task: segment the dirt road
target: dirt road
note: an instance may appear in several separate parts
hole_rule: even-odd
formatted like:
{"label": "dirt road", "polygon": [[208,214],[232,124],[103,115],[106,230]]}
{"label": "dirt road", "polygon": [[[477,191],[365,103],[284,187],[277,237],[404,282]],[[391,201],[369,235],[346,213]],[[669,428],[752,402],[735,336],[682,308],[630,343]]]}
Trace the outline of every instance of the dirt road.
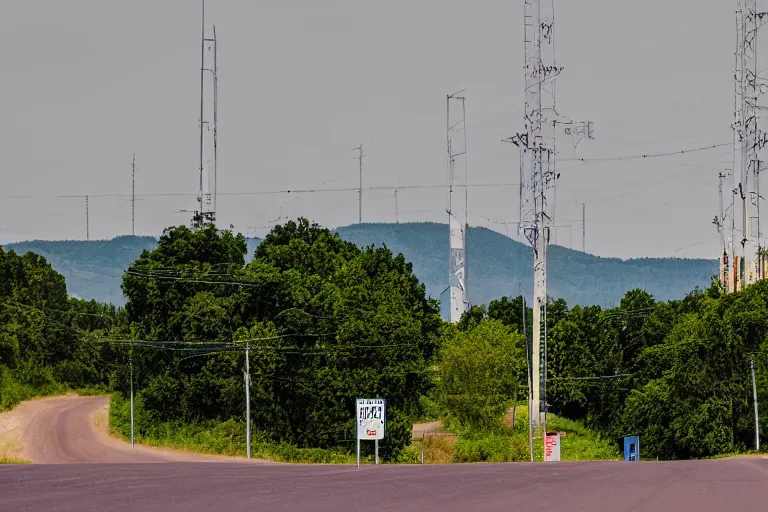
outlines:
{"label": "dirt road", "polygon": [[244,462],[248,459],[198,454],[136,445],[134,449],[127,443],[108,435],[108,397],[92,397],[64,396],[26,401],[11,411],[0,414],[0,457],[20,458],[44,464],[91,463],[181,462]]}

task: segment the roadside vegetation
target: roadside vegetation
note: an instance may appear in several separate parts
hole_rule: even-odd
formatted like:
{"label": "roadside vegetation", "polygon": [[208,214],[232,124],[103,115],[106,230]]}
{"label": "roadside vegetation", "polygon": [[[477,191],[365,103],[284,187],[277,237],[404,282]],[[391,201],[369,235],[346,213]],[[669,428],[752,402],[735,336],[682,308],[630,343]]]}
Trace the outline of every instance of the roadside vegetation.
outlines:
{"label": "roadside vegetation", "polygon": [[[245,238],[210,226],[200,229],[168,228],[152,251],[144,251],[123,276],[124,309],[68,297],[64,279],[39,255],[0,251],[0,411],[29,398],[75,391],[81,394],[112,394],[110,428],[126,440],[129,434],[128,396],[132,381],[136,396],[136,439],[142,443],[227,455],[245,455],[244,371],[248,347],[253,435],[251,456],[287,462],[350,463],[355,457],[354,404],[357,397],[387,397],[387,436],[379,447],[383,462],[419,463],[422,440],[411,441],[414,421],[442,421],[442,428],[424,439],[425,462],[529,461],[526,402],[528,394],[526,354],[531,352],[531,311],[519,297],[504,297],[471,309],[456,326],[440,320],[437,302],[429,298],[409,262],[384,247],[360,248],[301,218],[273,228],[247,263]],[[561,460],[608,460],[621,458],[621,440],[624,435],[640,435],[642,459],[699,458],[746,452],[755,444],[749,360],[754,360],[759,404],[768,401],[768,281],[727,296],[715,282],[676,301],[659,301],[642,290],[628,290],[618,307],[573,306],[551,298],[547,308],[547,393],[549,430],[562,431]],[[373,443],[362,443],[363,460],[372,461]],[[537,438],[533,457],[542,460],[542,441]],[[760,436],[765,438],[768,417],[760,417]]]}

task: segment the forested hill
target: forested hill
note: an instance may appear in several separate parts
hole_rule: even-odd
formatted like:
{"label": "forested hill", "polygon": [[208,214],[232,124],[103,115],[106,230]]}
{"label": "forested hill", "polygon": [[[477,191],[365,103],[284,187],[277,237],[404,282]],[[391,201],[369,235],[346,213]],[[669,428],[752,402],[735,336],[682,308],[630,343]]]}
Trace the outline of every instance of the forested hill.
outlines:
{"label": "forested hill", "polygon": [[[616,305],[627,290],[638,288],[644,289],[660,300],[679,299],[696,287],[706,288],[717,271],[717,260],[667,258],[622,260],[614,258],[603,258],[553,245],[549,251],[549,295],[565,299],[570,304],[597,304],[607,307]],[[45,257],[55,269],[65,276],[69,292],[79,297],[121,305],[125,302],[120,287],[123,272],[145,249],[152,250],[158,242],[152,237],[121,236],[110,240],[94,241],[32,241],[8,244],[4,247],[23,253],[31,250]],[[477,305],[504,296],[517,296],[521,284],[526,295],[530,297],[532,278],[531,248],[495,232],[484,228],[470,228],[467,245],[469,264],[469,284],[471,301]],[[425,285],[430,296],[437,297],[447,286],[448,246],[448,225],[433,223],[404,223],[400,224],[362,224],[336,228],[342,238],[358,245],[385,244],[395,253],[400,252],[414,265],[414,272]],[[260,240],[251,238],[248,242],[249,260]]]}

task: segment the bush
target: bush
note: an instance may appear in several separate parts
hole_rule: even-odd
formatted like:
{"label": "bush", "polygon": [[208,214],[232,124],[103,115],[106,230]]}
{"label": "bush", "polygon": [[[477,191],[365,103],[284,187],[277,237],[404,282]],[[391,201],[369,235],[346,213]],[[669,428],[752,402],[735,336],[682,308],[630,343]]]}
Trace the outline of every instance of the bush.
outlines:
{"label": "bush", "polygon": [[463,438],[458,440],[455,447],[455,462],[520,462],[530,460],[528,444],[526,438],[517,435],[511,436],[490,435],[479,439],[469,439]]}

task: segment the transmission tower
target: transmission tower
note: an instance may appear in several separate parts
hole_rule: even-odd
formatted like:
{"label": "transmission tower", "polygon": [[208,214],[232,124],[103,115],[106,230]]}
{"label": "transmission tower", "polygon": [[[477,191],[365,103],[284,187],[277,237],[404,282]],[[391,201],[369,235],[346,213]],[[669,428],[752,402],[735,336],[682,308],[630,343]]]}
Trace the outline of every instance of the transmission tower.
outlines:
{"label": "transmission tower", "polygon": [[404,190],[402,187],[397,187],[394,189],[394,193],[395,211],[396,223],[399,224],[399,208],[398,197],[398,193]]}
{"label": "transmission tower", "polygon": [[768,13],[757,11],[757,0],[737,0],[736,19],[737,36],[735,58],[734,87],[734,120],[733,124],[734,138],[732,206],[724,213],[721,223],[725,226],[730,219],[731,229],[730,240],[725,240],[733,265],[733,271],[729,277],[727,291],[736,291],[765,277],[766,265],[760,225],[760,203],[763,198],[760,193],[759,176],[766,164],[761,155],[768,141],[768,135],[759,128],[759,116],[767,108],[763,101],[768,90],[768,80],[762,77],[758,67],[757,50],[758,31],[768,19]]}
{"label": "transmission tower", "polygon": [[[217,129],[218,115],[217,86],[217,44],[215,26],[213,28],[213,38],[207,38],[205,34],[205,0],[201,0],[202,7],[201,26],[201,56],[200,79],[199,148],[199,180],[198,207],[193,216],[193,225],[198,228],[206,224],[213,224],[216,219],[217,151]],[[212,89],[212,95],[206,101],[207,85]]]}
{"label": "transmission tower", "polygon": [[[447,212],[449,219],[449,277],[450,305],[449,320],[453,323],[457,323],[461,317],[469,308],[469,300],[467,287],[466,238],[468,223],[467,205],[468,201],[466,117],[465,97],[460,95],[464,90],[446,96],[446,126],[448,185]],[[456,184],[456,158],[461,158],[463,162],[463,169],[464,195],[459,194],[458,201],[454,201],[454,188]],[[463,210],[463,225],[457,216]],[[452,104],[459,104],[460,109],[451,109]]]}
{"label": "transmission tower", "polygon": [[361,145],[353,149],[353,151],[358,151],[359,169],[359,178],[358,201],[358,206],[359,224],[363,223],[362,222],[362,173],[362,161],[364,157],[363,148],[362,143]]}
{"label": "transmission tower", "polygon": [[534,264],[532,346],[532,399],[533,413],[530,419],[537,430],[543,419],[546,430],[546,411],[546,352],[547,252],[554,213],[554,187],[559,175],[556,171],[556,150],[555,141],[559,126],[564,126],[564,133],[574,140],[574,149],[583,138],[593,138],[593,127],[591,121],[577,122],[563,117],[557,112],[555,98],[555,82],[562,69],[556,62],[554,38],[555,30],[554,0],[525,0],[524,9],[525,65],[525,132],[504,141],[513,143],[520,148],[520,220],[518,234],[522,233],[533,248]]}
{"label": "transmission tower", "polygon": [[134,152],[132,162],[132,192],[131,199],[132,221],[132,235],[135,236],[135,200],[136,202],[135,193],[135,169],[136,171],[135,162],[135,154]]}

